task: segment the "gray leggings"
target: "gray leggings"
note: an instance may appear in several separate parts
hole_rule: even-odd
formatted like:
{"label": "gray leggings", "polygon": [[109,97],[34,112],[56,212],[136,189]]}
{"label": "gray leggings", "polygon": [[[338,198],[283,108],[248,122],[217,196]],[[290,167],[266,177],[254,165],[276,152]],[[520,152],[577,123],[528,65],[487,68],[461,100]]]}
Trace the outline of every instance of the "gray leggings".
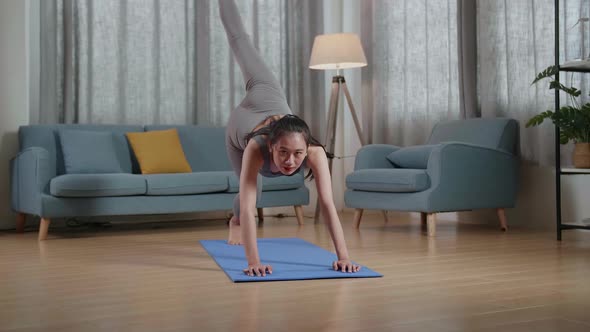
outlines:
{"label": "gray leggings", "polygon": [[[243,151],[236,148],[226,142],[226,150],[231,163],[234,170],[237,176],[239,182],[242,165]],[[240,208],[239,193],[234,197],[233,208],[233,212],[236,218],[239,218]],[[258,173],[256,188],[257,200],[261,198],[262,192],[262,176]]]}
{"label": "gray leggings", "polygon": [[[268,117],[274,115],[291,114],[286,98],[279,83],[266,65],[247,34],[236,6],[233,0],[219,0],[220,15],[232,51],[240,67],[246,88],[246,95],[239,105],[233,110],[229,118],[226,131],[226,148],[229,159],[236,174],[239,179],[242,166],[242,161],[244,150],[246,146],[245,136]],[[233,214],[239,217],[239,194],[234,198]],[[257,183],[257,199],[260,199],[262,190],[262,179],[258,174]]]}

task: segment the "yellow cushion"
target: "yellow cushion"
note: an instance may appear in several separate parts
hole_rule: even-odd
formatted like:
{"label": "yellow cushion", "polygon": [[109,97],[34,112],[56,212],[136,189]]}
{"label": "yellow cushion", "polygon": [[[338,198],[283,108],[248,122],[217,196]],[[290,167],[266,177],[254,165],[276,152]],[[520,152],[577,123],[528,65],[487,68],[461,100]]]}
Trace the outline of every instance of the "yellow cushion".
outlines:
{"label": "yellow cushion", "polygon": [[141,174],[171,173],[188,173],[192,171],[190,166],[183,151],[178,134],[177,129],[171,129],[167,130],[160,130],[144,132],[130,132],[126,134],[140,166]]}

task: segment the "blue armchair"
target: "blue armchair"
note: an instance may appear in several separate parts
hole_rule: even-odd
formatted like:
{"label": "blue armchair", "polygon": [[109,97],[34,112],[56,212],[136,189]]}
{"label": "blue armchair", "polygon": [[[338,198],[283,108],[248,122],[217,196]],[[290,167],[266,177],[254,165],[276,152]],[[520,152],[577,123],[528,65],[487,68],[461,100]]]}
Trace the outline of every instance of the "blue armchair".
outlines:
{"label": "blue armchair", "polygon": [[354,222],[355,227],[359,228],[363,209],[395,210],[400,211],[421,212],[422,224],[426,224],[429,237],[435,235],[436,213],[487,208],[496,208],[502,230],[507,230],[507,224],[504,209],[515,206],[518,183],[518,169],[517,146],[519,124],[513,119],[497,118],[444,121],[436,124],[426,145],[403,147],[383,144],[373,144],[362,147],[356,157],[354,171],[346,176],[345,205],[355,209]]}

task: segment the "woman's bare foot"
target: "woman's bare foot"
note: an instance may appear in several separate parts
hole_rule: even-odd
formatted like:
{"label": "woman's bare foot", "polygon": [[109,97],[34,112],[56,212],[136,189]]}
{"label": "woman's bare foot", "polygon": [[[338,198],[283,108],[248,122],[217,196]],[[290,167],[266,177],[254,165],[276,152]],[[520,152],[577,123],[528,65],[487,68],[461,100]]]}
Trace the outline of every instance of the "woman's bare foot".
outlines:
{"label": "woman's bare foot", "polygon": [[241,233],[239,220],[234,216],[232,216],[229,222],[229,233],[228,244],[233,245],[241,245]]}

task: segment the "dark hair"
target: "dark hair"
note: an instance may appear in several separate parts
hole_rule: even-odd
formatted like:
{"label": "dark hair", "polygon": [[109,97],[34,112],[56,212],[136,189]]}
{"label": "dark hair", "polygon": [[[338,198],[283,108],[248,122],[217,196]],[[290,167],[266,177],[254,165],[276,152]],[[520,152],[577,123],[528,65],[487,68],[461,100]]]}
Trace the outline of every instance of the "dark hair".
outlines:
{"label": "dark hair", "polygon": [[[321,146],[325,152],[325,147],[315,138],[311,134],[311,132],[306,122],[302,119],[295,115],[290,114],[286,114],[278,120],[272,122],[268,125],[250,133],[245,137],[246,143],[253,137],[261,135],[267,135],[267,140],[273,145],[282,137],[288,134],[295,133],[299,133],[303,136],[307,146]],[[305,178],[305,179],[309,178],[314,179],[311,168]],[[327,156],[330,157],[328,153],[326,152]]]}

